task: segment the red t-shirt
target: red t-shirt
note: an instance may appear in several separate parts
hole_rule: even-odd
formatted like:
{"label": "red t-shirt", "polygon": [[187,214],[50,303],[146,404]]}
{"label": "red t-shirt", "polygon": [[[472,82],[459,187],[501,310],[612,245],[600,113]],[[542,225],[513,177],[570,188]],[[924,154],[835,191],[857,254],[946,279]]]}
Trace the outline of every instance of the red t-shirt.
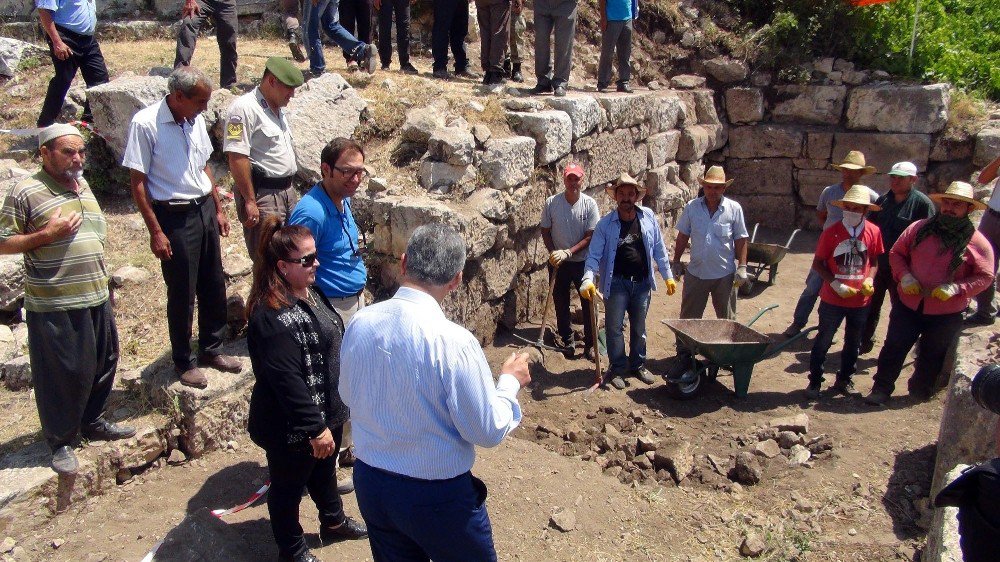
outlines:
{"label": "red t-shirt", "polygon": [[[835,279],[846,285],[860,290],[864,280],[868,277],[872,264],[876,262],[876,257],[884,253],[880,230],[876,225],[865,219],[862,230],[857,238],[852,238],[842,222],[838,222],[823,231],[818,243],[815,256],[823,260]],[[871,298],[859,293],[855,296],[847,299],[841,298],[832,288],[829,283],[824,283],[820,291],[821,301],[834,305],[852,308],[867,306]]]}

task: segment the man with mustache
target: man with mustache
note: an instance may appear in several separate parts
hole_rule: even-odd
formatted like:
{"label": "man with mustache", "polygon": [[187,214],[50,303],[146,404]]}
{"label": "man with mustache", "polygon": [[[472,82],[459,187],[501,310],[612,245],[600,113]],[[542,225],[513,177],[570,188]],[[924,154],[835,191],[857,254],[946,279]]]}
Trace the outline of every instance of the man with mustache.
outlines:
{"label": "man with mustache", "polygon": [[81,134],[74,126],[59,124],[42,129],[38,138],[43,169],[20,180],[7,195],[0,213],[0,254],[24,253],[25,273],[25,305],[28,330],[28,348],[36,403],[44,437],[53,452],[51,467],[60,474],[76,474],[79,464],[72,450],[81,435],[89,440],[129,438],[136,433],[134,428],[107,422],[102,415],[111,391],[118,360],[118,338],[109,295],[107,267],[104,258],[107,229],[105,217],[82,174],[86,150]]}

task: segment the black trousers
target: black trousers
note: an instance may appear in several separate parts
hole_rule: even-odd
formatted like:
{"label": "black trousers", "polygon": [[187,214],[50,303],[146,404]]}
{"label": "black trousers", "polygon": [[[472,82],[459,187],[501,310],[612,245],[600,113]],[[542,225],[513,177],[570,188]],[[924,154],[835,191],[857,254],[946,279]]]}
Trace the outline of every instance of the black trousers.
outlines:
{"label": "black trousers", "polygon": [[190,344],[195,302],[197,296],[199,328],[199,350],[201,354],[216,355],[221,353],[221,347],[227,330],[226,313],[226,289],[222,265],[219,233],[214,198],[208,197],[201,205],[182,211],[173,211],[160,206],[154,206],[154,212],[161,228],[171,244],[172,259],[161,261],[161,269],[167,289],[167,320],[174,364],[179,371],[186,371],[195,365],[195,358]]}
{"label": "black trousers", "polygon": [[[66,95],[79,68],[87,87],[92,87],[109,82],[109,74],[99,45],[94,35],[82,35],[56,25],[56,30],[64,43],[71,49],[72,53],[66,60],[59,60],[55,55],[51,40],[47,37],[51,59],[54,67],[54,75],[50,81],[37,123],[37,127],[46,127],[54,123],[61,111]],[[92,119],[89,101],[84,106],[83,117],[86,122]]]}
{"label": "black trousers", "polygon": [[433,70],[438,71],[447,69],[449,45],[455,61],[454,66],[456,72],[462,72],[468,69],[468,59],[464,42],[468,34],[469,16],[469,0],[434,0],[433,7],[432,45]]}
{"label": "black trousers", "polygon": [[874,376],[874,389],[891,395],[901,371],[907,355],[919,338],[918,351],[913,373],[908,383],[909,392],[928,396],[932,392],[937,378],[942,369],[949,348],[954,342],[962,328],[962,312],[940,315],[923,314],[923,301],[916,311],[897,301],[890,312],[887,336],[878,358],[877,370]]}
{"label": "black trousers", "polygon": [[44,437],[52,449],[73,444],[82,428],[98,420],[103,414],[105,405],[111,391],[119,357],[118,336],[109,300],[101,305],[76,310],[47,312],[26,312],[29,357],[38,412]]}
{"label": "black trousers", "polygon": [[237,64],[237,40],[238,22],[235,0],[197,0],[201,11],[197,16],[184,18],[178,30],[174,67],[189,65],[193,56],[199,31],[205,20],[210,17],[215,25],[220,54],[220,86],[227,89],[237,82],[236,70]]}
{"label": "black trousers", "polygon": [[392,59],[392,48],[391,39],[393,18],[395,15],[396,42],[400,66],[409,65],[409,41],[410,19],[410,7],[409,0],[382,0],[378,15],[379,34],[378,39],[378,48],[381,65],[389,65]]}
{"label": "black trousers", "polygon": [[[359,41],[370,44],[372,37],[372,25],[373,9],[372,0],[339,0],[339,19],[342,26]],[[354,60],[349,53],[344,50],[343,54],[346,62]]]}
{"label": "black trousers", "polygon": [[[318,459],[312,456],[311,449],[293,450],[283,448],[266,450],[266,455],[271,482],[267,497],[268,510],[272,529],[280,554],[293,557],[300,555],[307,549],[302,527],[299,521],[299,508],[304,490],[307,490],[318,510],[320,523],[324,526],[336,526],[346,521],[342,501],[337,491],[336,468],[337,453],[325,459]],[[343,430],[342,426],[333,431],[335,451],[339,451]]]}
{"label": "black trousers", "polygon": [[[555,270],[556,277],[553,292],[553,297],[558,333],[563,342],[570,343],[573,333],[570,315],[571,290],[574,286],[579,291],[584,270],[585,262],[575,262],[563,261],[559,268]],[[585,347],[589,348],[593,346],[593,330],[590,322],[591,312],[591,302],[585,299],[581,299],[583,309],[584,321]],[[548,268],[550,279],[554,269],[550,265]]]}
{"label": "black trousers", "polygon": [[884,254],[878,257],[878,269],[874,280],[874,292],[871,298],[868,317],[861,338],[862,344],[873,342],[876,330],[880,320],[881,311],[887,292],[892,306],[895,307],[898,300],[896,290],[896,284],[892,277],[891,268],[887,255]]}

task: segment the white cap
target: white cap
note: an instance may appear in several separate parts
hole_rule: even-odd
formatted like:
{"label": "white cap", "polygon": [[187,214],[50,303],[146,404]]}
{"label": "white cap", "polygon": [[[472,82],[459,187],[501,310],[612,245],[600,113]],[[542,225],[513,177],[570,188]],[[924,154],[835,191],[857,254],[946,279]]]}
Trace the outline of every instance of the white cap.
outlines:
{"label": "white cap", "polygon": [[895,163],[887,174],[893,176],[916,177],[918,173],[917,167],[913,163],[906,161]]}
{"label": "white cap", "polygon": [[68,124],[53,124],[41,130],[38,134],[38,144],[39,148],[51,140],[64,136],[71,135],[82,138],[82,135],[76,127]]}

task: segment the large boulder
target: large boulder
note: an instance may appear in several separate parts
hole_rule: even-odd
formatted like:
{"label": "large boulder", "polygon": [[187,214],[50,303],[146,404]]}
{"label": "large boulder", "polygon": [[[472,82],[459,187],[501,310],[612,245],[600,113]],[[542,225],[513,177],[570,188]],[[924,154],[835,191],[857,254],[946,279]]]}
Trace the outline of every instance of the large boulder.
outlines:
{"label": "large boulder", "polygon": [[10,254],[0,256],[0,311],[15,311],[21,308],[24,296],[24,267],[22,254]]}
{"label": "large boulder", "polygon": [[772,112],[773,120],[780,122],[785,122],[834,125],[840,122],[844,107],[844,103],[847,96],[847,88],[843,86],[809,85],[787,85],[775,87],[775,91],[777,98]]}
{"label": "large boulder", "polygon": [[763,158],[780,157],[795,158],[801,156],[804,138],[804,132],[799,128],[767,124],[763,125],[732,127],[729,131],[729,143],[727,149],[727,156],[735,158]]}
{"label": "large boulder", "polygon": [[464,127],[437,127],[430,136],[428,142],[428,155],[435,160],[457,166],[470,166],[473,162],[476,142],[472,133]]}
{"label": "large boulder", "polygon": [[86,91],[94,118],[94,125],[105,141],[119,163],[123,155],[127,139],[128,128],[135,113],[167,95],[167,81],[164,77],[148,76],[125,76],[91,88]]}
{"label": "large boulder", "polygon": [[674,160],[677,156],[681,136],[681,132],[677,130],[673,130],[665,132],[654,134],[647,139],[647,145],[649,156],[649,167],[654,168],[662,166],[666,163]]}
{"label": "large boulder", "polygon": [[715,145],[716,132],[711,126],[703,125],[686,126],[681,132],[678,149],[676,153],[676,159],[683,161],[688,161],[699,160]]}
{"label": "large boulder", "polygon": [[855,88],[851,93],[847,111],[847,127],[852,129],[875,130],[885,132],[910,133],[935,133],[941,131],[947,123],[950,98],[950,88],[949,84],[911,85],[880,83]]}
{"label": "large boulder", "polygon": [[511,190],[530,179],[535,167],[535,147],[536,141],[530,137],[518,136],[500,139],[494,138],[486,142],[485,151],[482,157],[480,168],[490,186],[495,189],[502,190]]}
{"label": "large boulder", "polygon": [[47,50],[35,44],[6,37],[0,37],[0,76],[13,77],[17,74],[21,61],[30,58],[36,58],[47,61],[49,56]]}
{"label": "large boulder", "polygon": [[320,155],[323,148],[331,140],[338,137],[352,138],[360,123],[362,114],[367,109],[367,102],[337,73],[328,73],[312,79],[298,89],[286,109],[289,125],[293,133],[293,144],[300,177],[310,183],[321,180]]}
{"label": "large boulder", "polygon": [[859,150],[863,152],[868,165],[875,166],[878,171],[884,173],[888,171],[894,163],[901,161],[908,161],[913,163],[921,170],[926,170],[931,146],[931,136],[926,134],[896,134],[843,132],[834,134],[834,144],[831,158],[833,162],[841,162],[848,152],[852,150]]}
{"label": "large boulder", "polygon": [[421,186],[429,191],[440,193],[447,193],[456,187],[465,192],[472,191],[476,185],[476,171],[473,165],[457,165],[432,159],[425,156],[421,161],[418,176],[418,181]]}
{"label": "large boulder", "polygon": [[432,134],[437,128],[445,125],[445,114],[441,105],[431,105],[433,106],[414,108],[407,111],[400,133],[403,141],[417,144],[422,146],[427,144]]}
{"label": "large boulder", "polygon": [[976,136],[976,140],[973,158],[973,164],[980,167],[985,166],[1000,155],[1000,128],[988,128],[980,131]]}
{"label": "large boulder", "polygon": [[608,128],[617,129],[630,127],[638,125],[646,121],[649,114],[653,98],[653,94],[610,94],[598,96],[598,101],[607,113],[608,119]]}
{"label": "large boulder", "polygon": [[682,124],[681,120],[684,115],[684,105],[679,96],[670,92],[666,92],[652,97],[649,116],[650,131],[652,134],[669,131]]}
{"label": "large boulder", "polygon": [[546,100],[549,107],[566,113],[571,120],[573,141],[589,134],[595,130],[601,128],[606,119],[604,111],[596,99],[591,96],[581,95],[577,96],[568,96],[559,98],[553,97]]}
{"label": "large boulder", "polygon": [[739,82],[745,79],[748,74],[748,65],[742,61],[731,59],[727,57],[717,57],[704,62],[704,69],[708,74],[720,82],[725,83]]}
{"label": "large boulder", "polygon": [[764,97],[761,89],[747,87],[729,88],[725,94],[726,111],[730,122],[736,124],[759,122],[764,118]]}
{"label": "large boulder", "polygon": [[531,112],[508,112],[508,117],[515,131],[520,134],[534,138],[536,142],[536,159],[538,165],[546,165],[558,160],[570,152],[573,138],[573,124],[568,114],[562,111],[554,110]]}
{"label": "large boulder", "polygon": [[726,162],[727,176],[735,180],[727,192],[736,195],[793,195],[792,160],[780,158],[768,159],[730,159]]}
{"label": "large boulder", "polygon": [[[959,508],[955,507],[935,508],[927,536],[921,562],[962,562],[964,557],[961,549],[958,516]],[[943,486],[952,483],[971,466],[967,464],[959,464],[950,469],[942,480]]]}
{"label": "large boulder", "polygon": [[373,242],[374,250],[382,254],[397,257],[404,252],[410,237],[415,229],[423,224],[442,223],[453,227],[464,237],[467,247],[467,259],[477,260],[495,245],[498,228],[476,211],[463,212],[438,201],[410,197],[388,196],[373,201],[373,215],[375,235]]}
{"label": "large boulder", "polygon": [[630,131],[626,129],[618,129],[591,135],[579,140],[576,144],[577,151],[575,157],[579,162],[583,163],[587,172],[584,181],[588,187],[598,186],[614,180],[623,172],[634,174],[645,168],[648,162],[648,148],[644,145],[640,145],[642,154],[633,142]]}

